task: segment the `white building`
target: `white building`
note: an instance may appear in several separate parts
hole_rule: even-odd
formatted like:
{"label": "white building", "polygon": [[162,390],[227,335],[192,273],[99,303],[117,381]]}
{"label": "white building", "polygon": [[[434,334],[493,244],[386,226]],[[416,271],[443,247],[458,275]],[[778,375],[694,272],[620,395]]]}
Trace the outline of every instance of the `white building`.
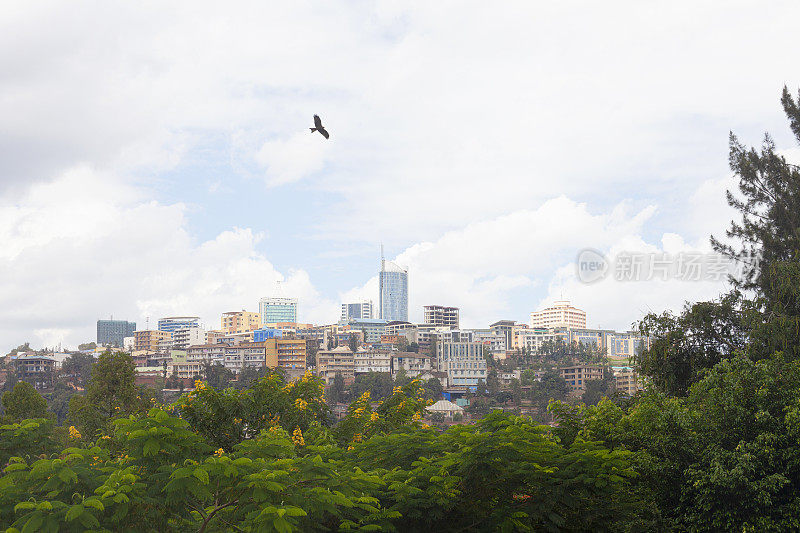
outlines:
{"label": "white building", "polygon": [[435,365],[431,358],[426,355],[413,352],[393,352],[391,358],[391,366],[393,375],[396,375],[401,369],[410,377],[417,377],[426,372],[432,371]]}
{"label": "white building", "polygon": [[384,350],[367,350],[365,351],[357,351],[353,354],[354,358],[354,371],[356,375],[361,373],[376,372],[390,373],[391,369],[392,352]]}
{"label": "white building", "polygon": [[487,346],[492,354],[503,353],[507,350],[506,341],[506,336],[492,329],[471,329],[473,343],[474,342],[479,342]]}
{"label": "white building", "polygon": [[455,307],[449,307],[437,305],[428,305],[424,307],[424,322],[438,327],[445,327],[455,329],[459,329],[459,308]]}
{"label": "white building", "polygon": [[197,327],[192,328],[184,328],[175,330],[172,335],[172,349],[181,350],[185,350],[190,346],[207,344],[207,333],[204,329]]}
{"label": "white building", "polygon": [[551,306],[539,311],[532,312],[530,316],[530,324],[532,328],[555,328],[559,327],[578,328],[586,328],[586,312],[570,305],[569,301],[563,301],[557,301]]}
{"label": "white building", "polygon": [[473,342],[439,342],[437,350],[437,361],[439,371],[447,373],[448,386],[475,387],[480,379],[485,383],[487,375],[486,361],[483,355],[484,344]]}

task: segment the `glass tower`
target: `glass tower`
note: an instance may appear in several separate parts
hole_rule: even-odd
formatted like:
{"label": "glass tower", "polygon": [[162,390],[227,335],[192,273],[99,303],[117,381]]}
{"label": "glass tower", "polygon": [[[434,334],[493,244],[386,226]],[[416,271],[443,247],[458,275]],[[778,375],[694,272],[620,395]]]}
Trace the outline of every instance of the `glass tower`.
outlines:
{"label": "glass tower", "polygon": [[384,260],[382,256],[381,263],[381,270],[379,274],[380,308],[380,318],[389,322],[394,321],[408,321],[408,271],[404,269],[392,262]]}

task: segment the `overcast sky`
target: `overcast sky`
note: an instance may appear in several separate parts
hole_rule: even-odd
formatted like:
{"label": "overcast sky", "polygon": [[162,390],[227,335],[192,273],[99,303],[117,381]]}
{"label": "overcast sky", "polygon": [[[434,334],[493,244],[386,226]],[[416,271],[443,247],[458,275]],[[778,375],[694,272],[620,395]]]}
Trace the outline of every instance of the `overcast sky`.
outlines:
{"label": "overcast sky", "polygon": [[[331,323],[338,319],[340,301],[361,298],[376,300],[380,247],[410,269],[410,319],[421,320],[423,304],[461,306],[464,327],[483,327],[500,318],[527,321],[530,312],[563,296],[588,312],[590,326],[627,329],[646,312],[680,308],[684,301],[711,298],[725,288],[721,282],[603,282],[587,286],[575,280],[574,257],[585,246],[604,252],[708,250],[708,235],[722,233],[733,215],[724,204],[724,189],[732,184],[727,164],[727,135],[732,129],[746,144],[758,144],[767,130],[790,158],[798,155],[778,101],[782,87],[800,88],[798,2],[428,2],[3,2],[0,6],[0,352],[29,340],[35,347],[93,341],[98,317],[135,320],[141,329],[167,315],[201,315],[210,329],[218,326],[221,311],[256,310],[259,297],[272,295],[280,279],[284,295],[300,298],[300,321]],[[316,112],[331,133],[330,141],[308,131]]]}

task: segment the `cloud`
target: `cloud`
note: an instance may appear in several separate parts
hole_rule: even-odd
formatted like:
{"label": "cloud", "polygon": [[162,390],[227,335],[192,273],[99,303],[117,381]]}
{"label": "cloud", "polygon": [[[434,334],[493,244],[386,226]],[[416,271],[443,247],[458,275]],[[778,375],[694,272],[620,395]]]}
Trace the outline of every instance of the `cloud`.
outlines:
{"label": "cloud", "polygon": [[19,203],[0,203],[2,253],[0,251],[0,345],[6,349],[30,340],[34,346],[62,344],[72,346],[95,337],[94,321],[111,316],[136,321],[142,330],[148,321],[152,328],[159,317],[173,315],[199,315],[209,328],[217,328],[220,312],[245,308],[256,311],[259,297],[270,295],[279,280],[290,294],[301,299],[300,320],[323,321],[337,310],[338,304],[322,297],[301,268],[281,273],[256,247],[261,236],[246,228],[232,228],[207,241],[196,243],[187,231],[184,204],[165,205],[141,199],[141,190],[110,187],[106,177],[84,167],[76,169],[49,183],[34,186]]}
{"label": "cloud", "polygon": [[266,176],[268,185],[273,187],[298,181],[323,169],[325,155],[329,148],[329,142],[318,135],[310,135],[307,131],[301,134],[297,134],[286,140],[275,140],[265,142],[255,156],[256,161],[266,168]]}

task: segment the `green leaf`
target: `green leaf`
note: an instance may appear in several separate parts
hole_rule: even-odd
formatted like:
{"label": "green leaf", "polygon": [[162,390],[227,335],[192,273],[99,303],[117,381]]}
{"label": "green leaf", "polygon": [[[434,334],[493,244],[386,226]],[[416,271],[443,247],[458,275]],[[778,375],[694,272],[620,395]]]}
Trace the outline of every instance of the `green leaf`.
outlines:
{"label": "green leaf", "polygon": [[280,516],[274,520],[273,523],[274,528],[280,533],[291,533],[294,529],[291,525],[287,520]]}
{"label": "green leaf", "polygon": [[70,507],[66,514],[66,520],[69,521],[75,520],[77,518],[84,512],[84,506],[81,504],[77,504]]}
{"label": "green leaf", "polygon": [[143,455],[146,456],[153,455],[157,454],[160,448],[159,441],[153,438],[149,438],[145,443],[143,447]]}
{"label": "green leaf", "polygon": [[196,468],[193,473],[193,476],[202,482],[202,483],[207,485],[209,482],[209,476],[207,472],[203,469],[201,468]]}

